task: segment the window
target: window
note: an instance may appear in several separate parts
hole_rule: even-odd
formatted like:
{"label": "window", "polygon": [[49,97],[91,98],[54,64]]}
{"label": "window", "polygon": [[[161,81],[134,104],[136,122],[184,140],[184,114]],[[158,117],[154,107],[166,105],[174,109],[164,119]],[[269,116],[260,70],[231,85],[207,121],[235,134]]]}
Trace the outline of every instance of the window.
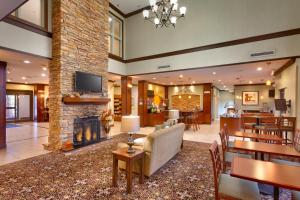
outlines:
{"label": "window", "polygon": [[121,57],[123,57],[123,21],[117,17],[110,13],[109,18],[109,39],[108,43],[109,47],[109,53]]}
{"label": "window", "polygon": [[29,0],[28,2],[23,5],[14,12],[11,14],[14,16],[21,19],[36,25],[45,28],[47,28],[45,24],[45,6],[46,1],[44,0]]}

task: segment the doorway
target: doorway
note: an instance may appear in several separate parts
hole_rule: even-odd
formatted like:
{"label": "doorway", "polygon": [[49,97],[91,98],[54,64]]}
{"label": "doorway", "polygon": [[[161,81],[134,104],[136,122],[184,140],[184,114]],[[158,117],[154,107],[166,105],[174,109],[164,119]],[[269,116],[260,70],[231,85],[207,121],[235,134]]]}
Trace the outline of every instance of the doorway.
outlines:
{"label": "doorway", "polygon": [[6,122],[10,122],[33,121],[33,91],[25,91],[11,90],[7,90],[6,99]]}

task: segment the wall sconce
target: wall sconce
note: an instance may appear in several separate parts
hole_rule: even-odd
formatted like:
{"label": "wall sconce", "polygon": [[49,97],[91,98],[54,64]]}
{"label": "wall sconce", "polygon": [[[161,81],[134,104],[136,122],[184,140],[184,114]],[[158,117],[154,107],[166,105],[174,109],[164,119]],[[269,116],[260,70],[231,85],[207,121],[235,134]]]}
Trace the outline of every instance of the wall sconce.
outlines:
{"label": "wall sconce", "polygon": [[260,96],[260,99],[264,99],[264,96]]}
{"label": "wall sconce", "polygon": [[188,98],[191,99],[191,96],[189,94]]}
{"label": "wall sconce", "polygon": [[179,97],[180,100],[182,98],[180,94]]}
{"label": "wall sconce", "polygon": [[133,87],[132,84],[128,84],[127,86],[128,88],[132,88]]}

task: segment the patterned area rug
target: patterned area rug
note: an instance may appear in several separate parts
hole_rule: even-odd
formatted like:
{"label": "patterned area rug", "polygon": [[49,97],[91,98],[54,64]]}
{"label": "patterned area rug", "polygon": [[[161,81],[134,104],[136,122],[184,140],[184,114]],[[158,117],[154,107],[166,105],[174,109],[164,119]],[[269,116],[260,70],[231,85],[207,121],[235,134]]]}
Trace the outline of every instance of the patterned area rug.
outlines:
{"label": "patterned area rug", "polygon": [[111,151],[115,149],[118,142],[125,142],[127,138],[127,134],[122,134],[110,140],[77,150],[66,155],[51,153],[10,164],[0,167],[0,200],[14,199],[23,200],[34,200],[89,199],[130,199],[134,200],[141,199],[153,200],[172,199],[201,199],[205,200],[214,199],[214,193],[213,178],[211,162],[208,150],[209,144],[185,141],[183,150],[150,178],[146,178],[144,184],[138,184],[138,176],[134,177],[133,193],[129,195],[126,194],[126,181],[124,171],[121,175],[118,188],[111,188],[112,164],[112,158]]}

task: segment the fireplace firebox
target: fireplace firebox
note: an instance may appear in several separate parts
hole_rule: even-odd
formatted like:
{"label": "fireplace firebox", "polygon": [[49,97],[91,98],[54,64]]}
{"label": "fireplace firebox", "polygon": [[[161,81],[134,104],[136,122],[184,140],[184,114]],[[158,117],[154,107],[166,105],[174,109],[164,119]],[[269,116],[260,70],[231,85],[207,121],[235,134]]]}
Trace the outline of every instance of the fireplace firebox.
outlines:
{"label": "fireplace firebox", "polygon": [[73,145],[75,148],[84,146],[99,142],[101,138],[101,126],[99,118],[99,116],[93,116],[89,117],[83,118],[78,118],[74,119],[74,126],[73,141]]}

